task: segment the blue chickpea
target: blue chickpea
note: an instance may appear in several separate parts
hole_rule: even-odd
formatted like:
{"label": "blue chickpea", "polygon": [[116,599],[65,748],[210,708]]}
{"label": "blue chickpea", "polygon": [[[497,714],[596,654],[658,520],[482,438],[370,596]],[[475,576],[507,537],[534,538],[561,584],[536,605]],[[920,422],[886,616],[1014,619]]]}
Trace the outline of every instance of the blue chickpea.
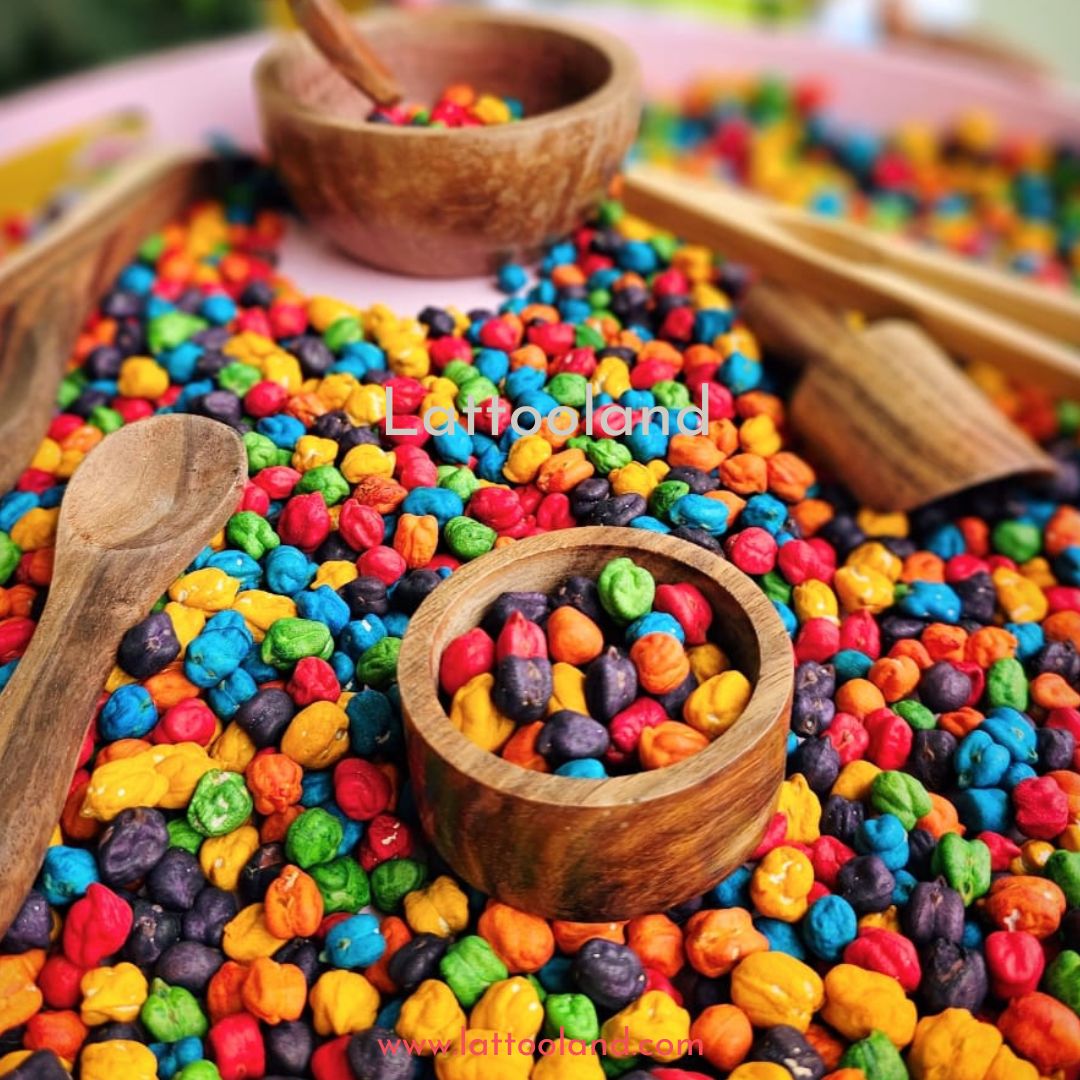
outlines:
{"label": "blue chickpea", "polygon": [[658,422],[651,422],[647,425],[639,422],[621,439],[635,460],[643,464],[658,458],[663,458],[667,452],[669,436],[663,432]]}
{"label": "blue chickpea", "polygon": [[211,708],[218,717],[224,720],[231,719],[242,704],[258,692],[258,687],[253,677],[240,666],[219,683],[210,689],[207,697]]}
{"label": "blue chickpea", "polygon": [[0,531],[9,533],[14,526],[26,513],[40,505],[40,499],[35,493],[14,491],[0,498]]}
{"label": "blue chickpea", "polygon": [[342,689],[346,689],[352,684],[355,674],[355,660],[346,653],[340,650],[333,652],[329,662]]}
{"label": "blue chickpea", "polygon": [[788,510],[785,504],[773,496],[766,494],[752,495],[740,516],[740,526],[744,528],[755,526],[761,527],[774,536],[782,529],[788,517]]}
{"label": "blue chickpea", "polygon": [[420,516],[429,515],[436,517],[441,529],[452,517],[464,514],[464,503],[457,493],[447,488],[439,487],[418,487],[411,490],[401,504],[402,512]]}
{"label": "blue chickpea", "polygon": [[1029,764],[1021,762],[1013,762],[1005,772],[1001,779],[1000,784],[1006,791],[1010,791],[1023,780],[1035,777],[1037,773]]}
{"label": "blue chickpea", "polygon": [[405,1001],[405,997],[396,997],[383,1006],[376,1018],[376,1026],[392,1031],[396,1026]]}
{"label": "blue chickpea", "polygon": [[39,878],[39,886],[49,903],[55,906],[64,905],[83,896],[91,884],[100,881],[96,861],[92,852],[63,845],[54,845],[47,850]]}
{"label": "blue chickpea", "polygon": [[291,596],[306,588],[316,576],[317,566],[299,549],[289,545],[281,545],[264,556],[264,567],[266,588],[274,593]]}
{"label": "blue chickpea", "polygon": [[339,643],[341,649],[355,660],[388,634],[381,616],[373,614],[348,622],[341,633]]}
{"label": "blue chickpea", "polygon": [[320,807],[336,818],[342,824],[343,836],[334,857],[340,857],[350,854],[363,837],[364,831],[363,823],[347,817],[335,802],[329,801]]}
{"label": "blue chickpea", "polygon": [[303,423],[295,418],[284,414],[276,415],[259,419],[256,425],[256,430],[270,439],[278,447],[288,450],[293,450],[298,440],[307,432]]}
{"label": "blue chickpea", "polygon": [[255,683],[262,683],[276,680],[280,675],[280,671],[262,661],[260,646],[253,642],[241,664],[242,669],[252,678]]}
{"label": "blue chickpea", "polygon": [[808,958],[807,949],[799,935],[798,931],[794,925],[779,920],[768,918],[758,918],[754,920],[755,928],[769,940],[771,950],[784,953],[802,961]]}
{"label": "blue chickpea", "polygon": [[495,444],[481,453],[475,467],[476,475],[481,479],[496,483],[505,482],[502,473],[502,469],[506,462],[507,455]]}
{"label": "blue chickpea", "polygon": [[681,643],[685,643],[685,632],[679,622],[672,616],[666,613],[653,611],[649,612],[635,620],[626,627],[624,634],[627,646],[649,633],[666,633],[676,638]]}
{"label": "blue chickpea", "polygon": [[384,751],[394,737],[395,729],[400,727],[389,699],[385,693],[367,687],[353,696],[346,707],[346,713],[349,719],[350,744],[354,752],[364,758]]}
{"label": "blue chickpea", "polygon": [[263,577],[263,570],[258,561],[245,552],[233,549],[228,549],[211,555],[206,560],[206,566],[221,570],[241,583],[241,590],[257,589]]}
{"label": "blue chickpea", "polygon": [[252,639],[250,632],[242,626],[215,624],[212,618],[204,628],[189,644],[184,661],[184,671],[187,678],[200,688],[209,688],[221,682],[239,668],[249,649]]}
{"label": "blue chickpea", "polygon": [[838,685],[856,678],[865,678],[873,664],[873,660],[863,652],[853,649],[844,649],[837,653],[833,658],[832,662],[836,671],[836,678]]}
{"label": "blue chickpea", "polygon": [[716,337],[729,331],[734,323],[734,313],[731,309],[719,308],[704,308],[695,313],[693,332],[693,338],[697,343],[711,344]]}
{"label": "blue chickpea", "polygon": [[800,926],[800,931],[808,949],[817,958],[832,962],[838,961],[847,945],[855,939],[858,933],[858,918],[850,903],[841,897],[834,894],[822,896],[810,907]]}
{"label": "blue chickpea", "polygon": [[505,394],[511,402],[516,403],[521,396],[532,391],[540,390],[546,382],[545,373],[536,369],[528,367],[522,367],[510,373],[505,379]]}
{"label": "blue chickpea", "polygon": [[724,908],[736,907],[749,908],[751,903],[749,889],[752,876],[752,872],[747,866],[739,866],[713,888],[709,895],[710,900],[717,906]]}
{"label": "blue chickpea", "polygon": [[861,854],[878,856],[889,870],[896,871],[907,865],[909,852],[908,847],[907,834],[898,818],[887,812],[878,817],[865,820],[856,831],[855,848]]}
{"label": "blue chickpea", "polygon": [[960,598],[948,584],[934,582],[916,581],[909,586],[909,591],[900,601],[899,606],[902,611],[917,618],[925,618],[952,624],[959,621],[962,607]]}
{"label": "blue chickpea", "polygon": [[514,294],[524,287],[528,279],[527,271],[521,265],[514,263],[508,263],[501,267],[497,276],[497,285],[499,290],[507,294]]}
{"label": "blue chickpea", "polygon": [[117,688],[105,703],[98,718],[98,733],[100,738],[110,741],[129,738],[141,738],[152,730],[158,720],[158,713],[150,693],[142,686],[133,684]]}
{"label": "blue chickpea", "polygon": [[1026,661],[1032,658],[1045,644],[1045,635],[1041,624],[1033,622],[1027,623],[1007,623],[1004,628],[1017,639],[1017,657],[1022,661]]}
{"label": "blue chickpea", "polygon": [[[387,366],[386,356],[383,350],[372,342],[360,341],[347,344],[342,351],[342,358],[330,370],[335,371],[340,369],[340,365],[347,363],[359,368],[358,378],[361,378],[369,372],[385,370]],[[351,373],[357,374],[355,370]]]}
{"label": "blue chickpea", "polygon": [[379,920],[373,915],[357,914],[334,925],[327,934],[322,959],[338,968],[350,969],[366,967],[378,961],[386,951],[386,942],[379,931]]}
{"label": "blue chickpea", "polygon": [[965,826],[969,834],[974,835],[984,831],[1005,832],[1011,827],[1012,819],[1009,794],[1005,790],[995,787],[961,790],[951,797],[959,818]]}
{"label": "blue chickpea", "polygon": [[302,781],[302,792],[300,802],[306,809],[330,802],[333,797],[333,780],[332,773],[324,771],[317,772],[305,772]]}
{"label": "blue chickpea", "polygon": [[796,632],[798,628],[798,621],[792,609],[786,604],[778,600],[772,600],[773,607],[779,615],[789,636],[793,636]]}
{"label": "blue chickpea", "polygon": [[727,357],[722,364],[718,377],[720,382],[734,394],[739,395],[755,389],[760,384],[762,375],[762,365],[737,351]]}
{"label": "blue chickpea", "polygon": [[688,526],[702,529],[714,536],[722,535],[726,530],[728,525],[729,511],[726,505],[718,500],[710,499],[703,495],[689,493],[678,498],[669,508],[669,518],[672,524],[678,526]]}
{"label": "blue chickpea", "polygon": [[567,762],[555,769],[553,774],[558,776],[588,779],[605,779],[608,775],[602,762],[594,758],[585,758]]}
{"label": "blue chickpea", "polygon": [[1007,750],[1014,762],[1032,764],[1038,760],[1036,728],[1024,714],[1010,707],[1001,706],[991,709],[978,730],[988,735],[993,741]]}
{"label": "blue chickpea", "polygon": [[336,637],[342,633],[349,621],[350,611],[347,603],[328,585],[323,585],[316,589],[301,591],[294,597],[298,615],[302,618],[320,622],[328,627],[332,635]]}
{"label": "blue chickpea", "polygon": [[476,354],[473,363],[475,370],[482,376],[497,384],[508,376],[510,364],[508,353],[500,349],[482,348]]}
{"label": "blue chickpea", "polygon": [[670,526],[656,518],[649,515],[642,515],[632,519],[629,523],[629,527],[665,534],[670,534],[672,530]]}
{"label": "blue chickpea", "polygon": [[566,993],[573,991],[576,987],[572,977],[573,960],[569,957],[556,955],[537,971],[538,981],[549,994]]}
{"label": "blue chickpea", "polygon": [[965,736],[954,754],[954,765],[960,788],[991,788],[1001,780],[1012,759],[1007,749],[993,741],[989,734],[977,729]]}
{"label": "blue chickpea", "polygon": [[395,637],[403,637],[408,627],[409,618],[405,613],[392,611],[382,617],[388,635]]}

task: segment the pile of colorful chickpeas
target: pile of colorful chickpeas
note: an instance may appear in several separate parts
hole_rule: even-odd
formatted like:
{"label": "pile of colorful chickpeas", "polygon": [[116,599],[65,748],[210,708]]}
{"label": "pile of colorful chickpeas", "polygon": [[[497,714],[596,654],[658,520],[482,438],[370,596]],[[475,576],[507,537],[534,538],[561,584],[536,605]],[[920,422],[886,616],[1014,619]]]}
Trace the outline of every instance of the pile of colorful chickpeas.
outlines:
{"label": "pile of colorful chickpeas", "polygon": [[370,122],[408,126],[459,128],[497,125],[520,119],[524,116],[524,107],[518,99],[487,93],[478,93],[471,85],[462,83],[446,87],[433,105],[428,107],[418,104],[404,104],[374,108],[367,118]]}
{"label": "pile of colorful chickpeas", "polygon": [[[739,277],[708,252],[653,233],[614,204],[547,253],[535,283],[511,266],[499,278],[510,295],[497,311],[427,307],[416,317],[299,292],[274,266],[284,222],[246,182],[149,239],[84,327],[47,437],[13,491],[0,498],[0,683],[6,681],[31,637],[50,578],[57,514],[65,483],[100,439],[159,410],[196,411],[243,431],[250,480],[228,525],[124,641],[38,881],[0,947],[0,1076],[129,1080],[307,1076],[322,1080],[650,1080],[803,1080],[1027,1080],[1075,1073],[1080,1055],[1080,470],[1075,406],[1013,396],[1009,405],[1062,463],[1054,482],[1004,485],[905,515],[866,512],[813,471],[788,442],[783,382],[737,319]],[[420,602],[455,566],[531,534],[583,524],[616,524],[669,532],[723,554],[762,585],[792,635],[797,665],[788,772],[776,814],[752,860],[703,896],[629,922],[553,923],[470,891],[422,843],[406,772],[395,667],[402,634]],[[575,407],[588,384],[601,404],[677,407],[710,391],[706,433],[587,439],[571,452],[552,429],[519,438],[501,422],[512,405]],[[516,1055],[470,1052],[474,1037],[559,1035],[623,1039],[619,1052]],[[429,436],[419,418],[432,407],[453,415],[469,401],[496,401],[489,428]],[[451,1043],[433,1059],[391,1042],[395,1037]]]}
{"label": "pile of colorful chickpeas", "polygon": [[753,688],[744,673],[733,669],[724,651],[707,637],[715,616],[706,596],[692,583],[657,584],[649,570],[625,556],[609,560],[596,579],[578,574],[566,580],[549,596],[541,592],[501,593],[484,616],[483,624],[452,639],[440,658],[439,684],[447,700],[449,721],[474,743],[523,768],[588,780],[674,764],[704,749],[735,722],[748,704]]}
{"label": "pile of colorful chickpeas", "polygon": [[638,152],[651,159],[673,159],[683,169],[720,175],[785,202],[831,216],[842,216],[886,230],[901,232],[972,258],[996,261],[1050,284],[1080,286],[1080,150],[1001,130],[993,117],[985,112],[967,111],[943,134],[913,121],[881,135],[838,120],[830,114],[827,87],[816,79],[790,82],[772,76],[699,80],[688,87],[678,100],[647,105]]}

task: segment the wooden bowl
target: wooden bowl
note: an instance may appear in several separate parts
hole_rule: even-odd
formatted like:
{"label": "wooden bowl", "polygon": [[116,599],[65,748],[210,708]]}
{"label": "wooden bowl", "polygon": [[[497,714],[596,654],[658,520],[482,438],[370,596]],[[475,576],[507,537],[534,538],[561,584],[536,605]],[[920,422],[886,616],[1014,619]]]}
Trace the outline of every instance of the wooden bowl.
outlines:
{"label": "wooden bowl", "polygon": [[[516,907],[551,918],[587,921],[621,919],[664,909],[705,891],[742,863],[759,842],[775,808],[785,766],[785,748],[793,689],[793,660],[789,638],[773,606],[757,586],[733,565],[689,542],[632,528],[586,527],[546,534],[518,542],[457,570],[426,599],[408,625],[398,667],[410,769],[422,824],[439,853],[469,884]],[[704,591],[716,614],[716,638],[755,685],[747,710],[726,733],[694,757],[664,769],[599,781],[580,780],[527,771],[477,747],[451,725],[437,693],[439,658],[450,639],[477,625],[493,600],[505,590],[551,590],[573,574],[597,575],[606,562],[627,555],[662,583],[691,582]]]}
{"label": "wooden bowl", "polygon": [[489,127],[453,129],[413,128],[366,122],[372,103],[346,81],[298,34],[264,54],[256,67],[255,82],[265,142],[299,209],[331,242],[357,258],[385,270],[430,278],[487,274],[509,258],[533,256],[546,241],[566,234],[604,193],[636,135],[640,109],[640,74],[632,50],[602,31],[539,18],[493,12],[448,9],[421,12],[379,10],[359,18],[358,27],[402,83],[407,100],[432,104],[446,85],[465,80],[481,91],[520,98],[526,110],[523,121]]}

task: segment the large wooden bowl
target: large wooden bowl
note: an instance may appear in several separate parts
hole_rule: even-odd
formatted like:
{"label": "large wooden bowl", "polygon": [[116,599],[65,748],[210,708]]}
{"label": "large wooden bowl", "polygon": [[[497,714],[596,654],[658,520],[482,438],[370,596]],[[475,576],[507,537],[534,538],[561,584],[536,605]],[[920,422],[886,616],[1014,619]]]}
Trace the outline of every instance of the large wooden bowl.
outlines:
{"label": "large wooden bowl", "polygon": [[465,80],[481,91],[520,98],[526,109],[524,121],[490,127],[451,129],[401,127],[365,121],[373,104],[343,78],[298,34],[271,49],[256,66],[255,81],[265,141],[278,170],[302,213],[333,243],[355,257],[385,270],[427,277],[464,276],[489,272],[507,258],[534,254],[544,242],[569,232],[601,197],[636,135],[640,106],[640,80],[637,59],[628,47],[601,31],[523,15],[452,9],[418,12],[383,10],[362,16],[357,24],[403,85],[407,100],[432,104],[446,85]]}
{"label": "large wooden bowl", "polygon": [[[469,884],[512,905],[547,917],[583,921],[620,919],[666,908],[705,891],[744,861],[760,840],[775,807],[783,775],[793,681],[791,642],[772,604],[747,576],[724,560],[688,542],[636,529],[589,527],[550,533],[521,541],[457,570],[428,597],[411,620],[400,654],[398,670],[411,774],[423,827],[441,855]],[[662,582],[692,582],[703,591],[716,611],[715,638],[756,685],[746,711],[728,731],[696,756],[665,769],[599,781],[577,780],[525,770],[477,747],[451,725],[437,694],[439,656],[451,638],[477,625],[493,600],[503,591],[551,590],[572,574],[597,575],[607,561],[628,555]]]}

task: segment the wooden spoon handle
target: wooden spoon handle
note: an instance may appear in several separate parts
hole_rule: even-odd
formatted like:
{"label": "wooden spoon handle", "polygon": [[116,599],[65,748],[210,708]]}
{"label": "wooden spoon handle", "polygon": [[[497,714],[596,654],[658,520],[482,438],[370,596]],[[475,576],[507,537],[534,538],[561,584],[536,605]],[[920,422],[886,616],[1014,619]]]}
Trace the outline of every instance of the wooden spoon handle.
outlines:
{"label": "wooden spoon handle", "polygon": [[0,699],[0,936],[5,933],[35,879],[68,793],[78,756],[96,702],[113,663],[117,647],[127,624],[119,615],[102,609],[97,601],[105,584],[100,563],[87,562],[81,571],[66,572],[64,587],[51,597],[28,648]]}
{"label": "wooden spoon handle", "polygon": [[857,308],[871,318],[902,315],[920,322],[942,346],[954,354],[993,365],[1010,375],[1065,397],[1080,397],[1080,354],[1046,335],[959,298],[932,289],[889,268],[854,264],[795,236],[749,200],[730,193],[711,182],[679,176],[655,167],[635,166],[623,179],[623,200],[631,212],[690,241],[713,247],[731,259],[756,267],[767,279],[800,290],[827,304]]}
{"label": "wooden spoon handle", "polygon": [[381,106],[392,106],[402,99],[402,91],[389,69],[364,39],[336,0],[289,0],[292,13],[308,37],[333,67],[352,84]]}

